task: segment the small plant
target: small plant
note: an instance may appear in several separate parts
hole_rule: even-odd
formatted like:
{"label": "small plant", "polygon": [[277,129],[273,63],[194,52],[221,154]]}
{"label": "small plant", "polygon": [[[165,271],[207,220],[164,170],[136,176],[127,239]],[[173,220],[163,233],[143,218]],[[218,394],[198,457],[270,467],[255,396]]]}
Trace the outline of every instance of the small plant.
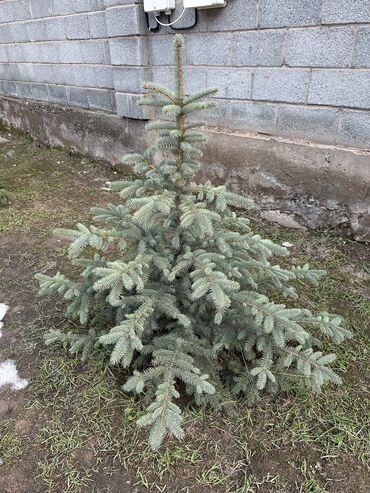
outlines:
{"label": "small plant", "polygon": [[219,408],[242,393],[251,404],[263,390],[273,395],[281,389],[288,389],[297,377],[301,377],[307,386],[318,392],[327,381],[339,384],[341,380],[329,366],[336,358],[333,354],[322,354],[319,336],[324,335],[339,343],[351,334],[341,326],[340,317],[326,313],[313,314],[308,310],[276,302],[284,297],[291,301],[298,297],[294,281],[306,281],[316,287],[325,273],[307,266],[284,268],[270,262],[273,256],[288,256],[287,249],[252,232],[248,219],[237,215],[236,209],[254,207],[251,201],[210,183],[198,184],[193,181],[201,152],[193,146],[205,140],[199,129],[203,125],[189,118],[196,112],[211,107],[214,103],[204,99],[216,90],[208,89],[189,96],[184,92],[183,57],[183,37],[175,36],[176,91],[147,82],[144,87],[149,95],[140,104],[162,111],[167,119],[147,125],[148,130],[159,132],[158,141],[143,153],[125,156],[140,178],[112,183],[110,188],[121,191],[122,204],[93,209],[95,219],[101,226],[77,225],[77,230],[59,230],[59,234],[70,240],[69,256],[80,274],[75,280],[58,273],[52,277],[38,274],[42,295],[59,294],[66,300],[68,317],[79,320],[82,329],[65,333],[55,329],[46,334],[46,344],[63,343],[72,354],[80,352],[84,360],[99,347],[109,353],[111,364],[127,368],[130,374],[124,388],[153,400],[138,425],[151,428],[149,442],[154,449],[159,447],[167,431],[182,439],[181,411],[176,401],[182,393],[191,396],[198,405],[209,404]]}
{"label": "small plant", "polygon": [[1,182],[0,184],[0,206],[3,206],[8,205],[13,197],[13,194],[2,187]]}

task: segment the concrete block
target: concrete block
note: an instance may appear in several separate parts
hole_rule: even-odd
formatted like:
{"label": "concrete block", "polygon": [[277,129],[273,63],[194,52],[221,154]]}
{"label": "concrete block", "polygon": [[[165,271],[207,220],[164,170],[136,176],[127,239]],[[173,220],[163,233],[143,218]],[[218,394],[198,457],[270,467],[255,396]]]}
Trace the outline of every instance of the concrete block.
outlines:
{"label": "concrete block", "polygon": [[14,0],[12,3],[12,17],[14,21],[20,21],[24,20],[31,19],[31,13],[29,0]]}
{"label": "concrete block", "polygon": [[24,23],[18,22],[17,23],[13,23],[9,24],[9,33],[10,39],[14,42],[18,43],[19,42],[27,42],[29,39],[27,31],[24,26]]}
{"label": "concrete block", "polygon": [[[162,85],[164,85],[173,91],[175,89],[174,84],[174,76],[173,71],[170,67],[154,66],[151,69],[151,78],[152,82]],[[206,81],[206,77],[204,77],[205,83]],[[188,68],[185,69],[188,70]]]}
{"label": "concrete block", "polygon": [[313,108],[302,106],[290,106],[286,105],[281,107],[279,112],[278,129],[278,134],[287,137],[295,137],[311,141],[327,143],[334,143],[336,133],[338,117],[338,111],[334,109],[329,109]]}
{"label": "concrete block", "polygon": [[0,45],[0,62],[7,62],[8,60],[8,54],[7,47],[4,45]]}
{"label": "concrete block", "polygon": [[14,80],[13,69],[12,71],[13,64],[5,63],[0,65],[0,79],[5,80]]}
{"label": "concrete block", "polygon": [[52,66],[51,64],[35,64],[34,63],[33,68],[34,81],[39,82],[49,83],[53,82],[54,76]]}
{"label": "concrete block", "polygon": [[[219,99],[215,101],[215,106],[206,110],[203,114],[201,120],[206,121],[208,126],[214,126],[225,127],[225,120],[230,121],[230,115],[231,111],[228,100]],[[190,116],[189,121],[199,121],[199,116],[193,115],[195,116]]]}
{"label": "concrete block", "polygon": [[[201,89],[207,86],[206,70],[199,67],[186,67],[185,90],[187,94],[197,92]],[[175,82],[174,71],[172,67],[165,67],[157,66],[151,68],[152,81],[174,90],[175,88]]]}
{"label": "concrete block", "polygon": [[62,85],[50,85],[48,86],[49,98],[49,102],[65,105],[67,104],[67,96],[66,87]]}
{"label": "concrete block", "polygon": [[46,31],[46,39],[51,40],[62,40],[66,39],[66,34],[65,29],[64,22],[63,18],[55,17],[57,18],[51,18],[44,21],[43,21],[45,25]]}
{"label": "concrete block", "polygon": [[99,110],[109,112],[115,112],[114,95],[113,91],[97,89],[87,89],[87,96],[90,109]]}
{"label": "concrete block", "polygon": [[58,63],[59,61],[59,49],[58,42],[49,42],[47,43],[40,43],[40,56],[39,60],[35,60],[37,61],[47,63]]}
{"label": "concrete block", "polygon": [[90,34],[92,38],[108,38],[108,32],[106,23],[105,12],[96,12],[88,15],[88,19]]}
{"label": "concrete block", "polygon": [[2,83],[3,87],[3,91],[4,95],[15,97],[17,97],[16,83],[12,81],[5,81],[5,79]]}
{"label": "concrete block", "polygon": [[258,0],[234,0],[229,2],[226,8],[213,9],[208,12],[208,31],[226,31],[252,29],[257,28],[257,10]]}
{"label": "concrete block", "polygon": [[[18,58],[19,53],[16,52],[21,48],[25,47],[27,45],[25,44],[20,44],[18,45],[2,45],[2,47],[5,51],[5,62],[10,62],[19,61]],[[22,58],[24,58],[24,54],[23,56]],[[23,59],[21,60],[24,61]]]}
{"label": "concrete block", "polygon": [[[54,10],[54,1],[46,0],[30,0],[30,5],[32,16],[35,19],[40,18],[44,18],[50,16],[56,15]],[[59,0],[55,4],[58,4]]]}
{"label": "concrete block", "polygon": [[343,111],[340,115],[340,120],[337,138],[337,143],[340,144],[357,146],[370,149],[370,115],[368,112],[358,111]]}
{"label": "concrete block", "polygon": [[49,101],[49,97],[48,88],[47,84],[40,83],[36,83],[32,82],[30,84],[32,96],[32,99],[39,101],[43,101],[45,102]]}
{"label": "concrete block", "polygon": [[89,106],[87,96],[87,91],[85,88],[75,87],[67,87],[67,96],[68,104],[71,106],[81,107],[88,108]]}
{"label": "concrete block", "polygon": [[7,79],[8,68],[9,64],[4,63],[0,63],[0,80],[4,80]]}
{"label": "concrete block", "polygon": [[73,65],[72,69],[73,73],[74,83],[75,86],[90,87],[96,87],[95,69],[94,66],[85,65],[81,65]]}
{"label": "concrete block", "polygon": [[147,65],[148,61],[148,58],[145,45],[145,40],[136,37],[134,38],[128,38],[114,39],[109,41],[110,52],[111,56],[111,61],[113,65],[123,65],[140,66]]}
{"label": "concrete block", "polygon": [[269,104],[264,104],[252,102],[231,101],[227,102],[229,110],[229,115],[230,127],[236,129],[240,129],[263,133],[271,134],[275,133],[277,116],[277,106]]}
{"label": "concrete block", "polygon": [[[207,75],[205,70],[199,67],[186,67],[185,84],[185,92],[188,94],[195,93],[207,86]],[[169,71],[173,79],[173,88],[175,88],[175,84],[174,82],[175,78],[174,73],[174,69],[170,66]],[[168,84],[164,81],[163,86]]]}
{"label": "concrete block", "polygon": [[56,0],[53,9],[55,15],[63,15],[84,12],[93,12],[104,8],[104,0]]}
{"label": "concrete block", "polygon": [[100,64],[109,64],[110,60],[109,47],[106,41],[102,40],[87,40],[83,41],[79,41],[82,54],[83,63]]}
{"label": "concrete block", "polygon": [[[9,43],[10,41],[10,35],[9,24],[2,24],[0,27],[0,43]],[[1,9],[0,11],[0,16],[1,14]],[[0,6],[1,8],[1,4],[0,2]],[[0,18],[1,20],[1,16]]]}
{"label": "concrete block", "polygon": [[256,100],[279,101],[301,103],[306,101],[307,93],[309,82],[309,70],[299,69],[274,68],[270,69],[256,69],[254,75],[252,99]]}
{"label": "concrete block", "polygon": [[141,94],[143,90],[142,86],[144,81],[149,79],[149,75],[147,69],[143,68],[121,67],[114,67],[114,86],[116,91],[120,92],[133,93]]}
{"label": "concrete block", "polygon": [[64,17],[65,27],[66,34],[68,39],[90,39],[90,34],[88,18],[87,14],[80,14],[78,15],[72,15]]}
{"label": "concrete block", "polygon": [[84,59],[82,49],[82,42],[78,41],[68,41],[64,42],[58,42],[57,46],[58,48],[58,53],[59,59],[61,63],[83,63]]}
{"label": "concrete block", "polygon": [[20,80],[19,79],[19,64],[17,63],[13,63],[9,64],[9,73],[11,77],[11,80],[16,81]]}
{"label": "concrete block", "polygon": [[5,80],[9,79],[8,75],[9,71],[9,63],[0,63],[0,80]]}
{"label": "concrete block", "polygon": [[232,38],[230,34],[226,33],[219,33],[215,34],[206,34],[191,36],[187,38],[186,53],[186,59],[189,64],[194,65],[229,65],[231,58],[231,42]]}
{"label": "concrete block", "polygon": [[10,73],[12,77],[12,80],[16,81],[20,81],[21,79],[19,68],[21,64],[17,63],[13,63],[11,64],[10,65]]}
{"label": "concrete block", "polygon": [[0,2],[0,23],[6,23],[14,21],[13,16],[13,11],[11,2],[7,1],[4,1]]}
{"label": "concrete block", "polygon": [[147,33],[146,23],[142,7],[137,5],[124,5],[124,6],[108,8],[106,11],[106,20],[109,37],[126,36],[143,34]]}
{"label": "concrete block", "polygon": [[151,65],[172,65],[174,60],[173,37],[168,35],[157,35],[148,37],[146,46],[148,54],[148,59]]}
{"label": "concrete block", "polygon": [[1,47],[1,50],[2,58],[4,58],[1,63],[0,66],[4,68],[4,67],[8,65],[10,61],[9,59],[8,52],[8,47],[5,45]]}
{"label": "concrete block", "polygon": [[18,97],[25,99],[33,99],[33,96],[31,90],[30,84],[27,82],[16,82],[16,92]]}
{"label": "concrete block", "polygon": [[47,23],[42,20],[36,20],[25,23],[25,29],[26,27],[28,37],[30,41],[43,41],[48,39],[48,35],[46,27]]}
{"label": "concrete block", "polygon": [[247,66],[281,66],[283,62],[284,33],[281,31],[257,31],[251,32],[238,33],[234,35],[231,53],[232,65]]}
{"label": "concrete block", "polygon": [[101,66],[102,67],[96,66],[98,67],[94,67],[96,84],[98,88],[105,88],[112,89],[114,88],[113,75],[113,71],[111,67]]}
{"label": "concrete block", "polygon": [[[40,60],[40,54],[41,48],[39,44],[31,43],[26,43],[22,45],[23,56],[23,60],[28,63],[37,62],[37,60]],[[11,59],[11,55],[15,53],[14,47],[8,52],[9,58],[10,61]]]}
{"label": "concrete block", "polygon": [[311,25],[317,25],[320,23],[320,19],[322,0],[261,0],[260,11],[260,27],[287,27]]}
{"label": "concrete block", "polygon": [[339,23],[364,22],[370,22],[370,2],[367,0],[323,0],[322,13],[322,23],[336,24]]}
{"label": "concrete block", "polygon": [[128,118],[143,120],[149,119],[147,118],[145,110],[136,103],[141,99],[142,95],[130,94],[116,92],[116,102],[117,112],[118,116],[128,117]]}
{"label": "concrete block", "polygon": [[22,64],[18,64],[18,75],[19,79],[18,80],[26,82],[29,81],[33,81],[36,79],[35,74],[34,68],[37,64],[20,63]]}
{"label": "concrete block", "polygon": [[343,28],[322,28],[306,29],[290,30],[288,36],[287,60],[288,66],[317,67],[349,67],[351,59],[354,35],[354,29],[347,27]]}
{"label": "concrete block", "polygon": [[352,65],[357,68],[370,68],[370,27],[363,27],[358,29],[356,39],[354,51],[353,61]]}
{"label": "concrete block", "polygon": [[19,63],[25,61],[24,50],[24,49],[27,44],[28,43],[21,43],[23,44],[10,45],[7,47],[8,57],[8,61],[13,62]]}
{"label": "concrete block", "polygon": [[27,41],[28,41],[27,31],[26,30],[24,26],[22,30],[21,23],[17,22],[16,22],[9,24],[8,30],[8,34],[9,36],[7,42],[8,43],[21,43]]}
{"label": "concrete block", "polygon": [[252,84],[252,71],[247,69],[228,67],[216,68],[212,67],[207,69],[207,86],[218,88],[218,92],[215,97],[220,98],[249,99],[251,98]]}
{"label": "concrete block", "polygon": [[53,79],[53,83],[60,85],[60,84],[65,85],[75,85],[74,76],[74,69],[75,65],[63,64],[52,64]]}
{"label": "concrete block", "polygon": [[308,102],[312,104],[343,106],[351,108],[357,108],[370,109],[370,70],[364,71],[342,70],[313,70],[311,84],[309,93]]}

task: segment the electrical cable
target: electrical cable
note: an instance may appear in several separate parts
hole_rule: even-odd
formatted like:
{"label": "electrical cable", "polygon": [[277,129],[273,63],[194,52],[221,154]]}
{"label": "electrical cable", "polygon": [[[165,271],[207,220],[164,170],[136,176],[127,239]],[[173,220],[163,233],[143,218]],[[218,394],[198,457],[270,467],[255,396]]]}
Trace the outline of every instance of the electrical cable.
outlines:
{"label": "electrical cable", "polygon": [[154,33],[159,31],[160,26],[156,18],[156,26],[151,26],[148,12],[145,12],[146,16],[147,27],[149,31]]}
{"label": "electrical cable", "polygon": [[166,27],[171,26],[175,24],[182,18],[184,14],[187,9],[184,7],[182,12],[178,18],[174,21],[170,23],[163,23],[158,19],[157,15],[155,15],[156,21],[162,26]]}
{"label": "electrical cable", "polygon": [[[194,8],[194,20],[193,24],[187,26],[181,27],[172,27],[171,25],[171,29],[174,31],[180,31],[193,29],[197,24],[198,22],[198,9],[196,8]],[[170,20],[170,16],[168,15],[167,17],[169,21]]]}

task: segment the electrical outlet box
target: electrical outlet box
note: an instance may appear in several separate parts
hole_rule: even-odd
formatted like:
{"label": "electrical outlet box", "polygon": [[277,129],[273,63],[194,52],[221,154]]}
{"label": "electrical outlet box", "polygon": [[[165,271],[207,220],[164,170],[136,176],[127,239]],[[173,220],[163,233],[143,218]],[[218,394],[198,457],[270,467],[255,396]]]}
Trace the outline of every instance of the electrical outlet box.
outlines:
{"label": "electrical outlet box", "polygon": [[183,3],[184,4],[184,8],[195,8],[204,9],[221,7],[225,7],[227,3],[227,0],[184,0]]}
{"label": "electrical outlet box", "polygon": [[153,12],[170,11],[175,9],[176,7],[176,0],[144,0],[144,8],[145,12]]}

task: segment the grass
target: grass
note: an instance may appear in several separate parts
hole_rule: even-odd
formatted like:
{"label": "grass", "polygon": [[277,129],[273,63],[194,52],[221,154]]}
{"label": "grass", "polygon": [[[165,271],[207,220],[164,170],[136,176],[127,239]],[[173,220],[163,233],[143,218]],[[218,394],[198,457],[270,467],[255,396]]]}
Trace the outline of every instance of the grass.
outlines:
{"label": "grass", "polygon": [[21,445],[22,441],[20,437],[15,433],[9,430],[8,429],[8,424],[3,422],[0,426],[0,457],[4,463],[13,461],[21,455],[22,451]]}
{"label": "grass", "polygon": [[186,441],[168,440],[158,454],[147,447],[146,432],[138,429],[135,423],[144,408],[141,402],[122,392],[119,383],[125,379],[98,357],[84,364],[60,350],[55,352],[43,346],[42,337],[46,329],[64,327],[61,306],[36,298],[33,274],[39,271],[54,271],[64,263],[65,246],[54,243],[51,234],[52,227],[72,224],[89,217],[89,206],[107,201],[106,192],[97,191],[112,175],[112,171],[80,156],[71,156],[65,151],[40,148],[23,135],[13,134],[5,147],[0,147],[0,157],[13,149],[16,155],[0,163],[1,178],[16,196],[10,208],[0,209],[0,290],[8,295],[10,306],[20,305],[20,315],[7,318],[6,331],[18,340],[7,349],[32,375],[32,383],[23,394],[8,394],[13,401],[20,400],[13,413],[0,416],[0,456],[4,461],[4,481],[21,471],[25,464],[30,468],[17,492],[43,491],[53,493],[113,492],[230,493],[363,493],[367,491],[369,455],[369,408],[368,365],[370,308],[369,289],[370,270],[365,248],[333,232],[288,231],[254,220],[255,230],[277,241],[289,241],[294,244],[290,263],[308,262],[329,272],[318,290],[303,288],[301,303],[316,311],[327,310],[341,313],[346,319],[346,326],[353,331],[355,337],[343,346],[327,345],[326,349],[337,353],[336,368],[344,378],[342,387],[328,387],[323,394],[312,396],[299,386],[293,395],[279,395],[276,399],[264,398],[250,409],[240,400],[233,416],[188,406],[185,410]]}

